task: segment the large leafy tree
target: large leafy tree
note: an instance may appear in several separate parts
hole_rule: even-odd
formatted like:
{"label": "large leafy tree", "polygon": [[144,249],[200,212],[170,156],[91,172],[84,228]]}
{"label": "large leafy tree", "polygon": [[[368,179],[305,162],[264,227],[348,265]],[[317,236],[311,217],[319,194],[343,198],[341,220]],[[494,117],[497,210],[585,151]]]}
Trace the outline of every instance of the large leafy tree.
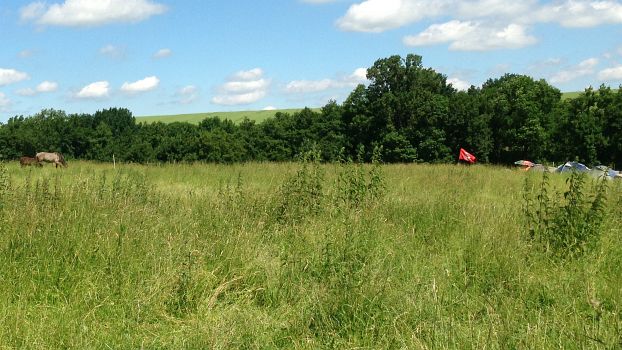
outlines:
{"label": "large leafy tree", "polygon": [[[444,125],[448,117],[450,96],[456,91],[447,83],[446,77],[430,68],[423,68],[421,56],[410,54],[403,58],[397,55],[378,60],[368,69],[367,74],[370,84],[365,88],[361,86],[357,87],[344,104],[344,121],[348,131],[357,144],[350,145],[352,150],[360,144],[368,146],[374,143],[384,144],[387,161],[402,161],[414,159],[415,155],[426,162],[449,158],[451,151],[447,146]],[[404,156],[397,155],[401,151],[405,152]]]}
{"label": "large leafy tree", "polygon": [[551,141],[549,127],[553,122],[556,109],[561,99],[560,91],[543,80],[535,80],[528,76],[512,74],[506,74],[500,78],[488,80],[482,87],[482,96],[481,113],[490,119],[493,143],[491,158],[493,162],[509,163],[518,159],[524,159],[544,160]]}

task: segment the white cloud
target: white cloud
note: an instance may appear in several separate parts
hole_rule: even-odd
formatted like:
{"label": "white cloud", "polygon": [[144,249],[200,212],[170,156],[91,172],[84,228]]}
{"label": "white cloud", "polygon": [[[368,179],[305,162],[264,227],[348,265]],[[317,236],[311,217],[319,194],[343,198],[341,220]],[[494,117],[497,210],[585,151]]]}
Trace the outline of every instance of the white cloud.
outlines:
{"label": "white cloud", "polygon": [[468,21],[466,22],[462,22],[457,20],[453,20],[448,22],[440,24],[434,24],[430,26],[425,30],[417,35],[406,36],[403,41],[406,46],[422,46],[456,41],[468,36],[476,30],[477,24]]}
{"label": "white cloud", "polygon": [[228,93],[243,93],[251,91],[264,90],[268,87],[269,81],[263,78],[261,79],[245,81],[230,81],[222,85],[221,88]]}
{"label": "white cloud", "polygon": [[37,94],[35,90],[31,88],[23,88],[15,91],[15,93],[21,96],[34,96]]}
{"label": "white cloud", "polygon": [[519,1],[497,0],[477,0],[466,1],[454,0],[445,2],[446,5],[444,9],[445,14],[449,14],[464,19],[491,18],[499,18],[516,20],[518,16],[530,13],[533,9],[537,7],[538,0],[523,0]]}
{"label": "white cloud", "polygon": [[559,71],[549,78],[549,81],[554,84],[565,83],[587,75],[593,74],[595,68],[599,63],[598,59],[594,58],[590,58],[581,62],[577,65],[564,70]]}
{"label": "white cloud", "polygon": [[11,104],[10,98],[9,100],[4,93],[0,92],[0,111],[7,112]]}
{"label": "white cloud", "polygon": [[356,68],[354,72],[345,79],[345,81],[355,86],[362,83],[366,83],[367,81],[367,69],[365,68]]}
{"label": "white cloud", "polygon": [[337,82],[331,79],[323,79],[321,80],[297,80],[289,82],[285,88],[286,92],[291,93],[309,93],[323,91],[336,87]]}
{"label": "white cloud", "polygon": [[8,85],[29,79],[29,75],[26,73],[18,71],[14,69],[8,69],[0,68],[0,86]]}
{"label": "white cloud", "polygon": [[269,105],[271,106],[267,106],[262,109],[265,111],[272,111],[277,109],[276,107]]}
{"label": "white cloud", "polygon": [[464,91],[468,90],[471,86],[471,84],[458,78],[450,78],[446,80],[449,83],[456,89],[460,91]]}
{"label": "white cloud", "polygon": [[289,82],[284,89],[288,93],[295,93],[299,94],[320,92],[332,89],[336,89],[349,87],[351,88],[356,86],[359,84],[363,84],[367,82],[366,75],[367,70],[364,68],[358,68],[350,75],[334,79],[329,79],[327,78],[319,80],[297,80]]}
{"label": "white cloud", "polygon": [[34,2],[26,6],[21,9],[21,19],[27,21],[33,21],[38,24],[43,25],[70,26],[93,26],[106,24],[116,22],[138,22],[146,19],[152,16],[164,13],[167,8],[161,4],[155,3],[150,0],[66,0],[62,3],[56,3],[49,5],[44,2]]}
{"label": "white cloud", "polygon": [[526,27],[518,24],[510,24],[504,27],[488,26],[478,22],[462,22],[454,20],[446,23],[432,25],[418,35],[408,36],[404,38],[404,44],[408,46],[421,46],[445,43],[450,43],[449,49],[459,51],[486,51],[498,49],[516,49],[531,45],[538,41],[536,38],[528,34]]}
{"label": "white cloud", "polygon": [[160,80],[155,76],[150,76],[140,80],[131,83],[125,82],[122,86],[120,90],[128,94],[133,94],[145,92],[150,91],[155,89],[159,86]]}
{"label": "white cloud", "polygon": [[164,58],[168,57],[172,55],[172,50],[171,50],[167,48],[164,48],[159,50],[152,56],[155,58]]}
{"label": "white cloud", "polygon": [[37,92],[42,93],[55,92],[58,88],[58,83],[54,82],[46,81],[44,81],[37,85],[36,90]]}
{"label": "white cloud", "polygon": [[177,95],[179,98],[177,102],[183,104],[189,104],[195,101],[198,97],[198,89],[196,86],[192,85],[188,85],[178,90]]}
{"label": "white cloud", "polygon": [[40,93],[48,93],[57,91],[58,87],[58,83],[48,81],[44,81],[37,85],[35,89],[30,88],[26,88],[20,89],[16,91],[17,94],[23,96],[34,96]]}
{"label": "white cloud", "polygon": [[536,0],[509,1],[504,0],[365,0],[350,6],[344,16],[337,20],[337,24],[342,30],[368,32],[380,32],[414,23],[422,20],[446,17],[461,21],[472,19],[489,22],[498,21],[502,23],[510,20],[515,23],[525,25],[529,24],[553,22],[569,27],[589,27],[604,24],[617,24],[622,23],[622,5],[619,1],[609,0],[556,0],[542,4]]}
{"label": "white cloud", "polygon": [[591,27],[606,24],[617,24],[622,23],[622,5],[619,1],[602,0],[598,1],[594,0],[566,0],[564,1],[556,1],[550,4],[543,6],[536,12],[532,14],[535,21],[542,22],[556,22],[566,27]]}
{"label": "white cloud", "polygon": [[109,82],[105,81],[99,81],[90,84],[84,87],[77,93],[75,95],[76,98],[85,99],[95,99],[108,97],[110,90],[109,86]]}
{"label": "white cloud", "polygon": [[40,17],[44,14],[46,10],[46,6],[44,2],[33,2],[28,5],[21,8],[20,15],[21,19],[25,21],[34,20]]}
{"label": "white cloud", "polygon": [[351,5],[345,15],[337,21],[338,27],[343,30],[350,31],[373,32],[381,32],[390,29],[397,28],[410,23],[416,22],[425,18],[438,16],[442,13],[446,0],[380,0],[367,0],[357,4]]}
{"label": "white cloud", "polygon": [[263,77],[263,70],[259,68],[255,68],[250,70],[237,72],[225,83],[218,88],[219,93],[212,98],[212,103],[223,105],[235,105],[250,104],[258,101],[266,96],[271,82]]}
{"label": "white cloud", "polygon": [[401,27],[425,20],[432,21],[444,18],[445,23],[434,23],[421,33],[403,38],[405,46],[418,46],[450,43],[450,50],[479,51],[521,48],[536,43],[538,39],[528,34],[534,25],[541,23],[556,23],[568,27],[590,27],[605,24],[622,24],[622,2],[615,0],[554,0],[550,1],[528,0],[517,1],[501,0],[360,0],[351,5],[343,16],[337,20],[336,25],[344,31],[379,32]]}
{"label": "white cloud", "polygon": [[244,71],[240,71],[234,74],[232,78],[232,80],[236,80],[247,81],[255,80],[261,78],[263,75],[263,70],[260,68],[255,68],[250,70]]}
{"label": "white cloud", "polygon": [[622,65],[617,66],[601,70],[598,74],[598,78],[601,80],[606,81],[618,80],[622,80]]}
{"label": "white cloud", "polygon": [[260,91],[253,91],[246,93],[241,94],[223,95],[217,95],[212,98],[212,102],[219,105],[239,105],[250,104],[256,102],[260,100],[266,96],[266,91],[258,90]]}

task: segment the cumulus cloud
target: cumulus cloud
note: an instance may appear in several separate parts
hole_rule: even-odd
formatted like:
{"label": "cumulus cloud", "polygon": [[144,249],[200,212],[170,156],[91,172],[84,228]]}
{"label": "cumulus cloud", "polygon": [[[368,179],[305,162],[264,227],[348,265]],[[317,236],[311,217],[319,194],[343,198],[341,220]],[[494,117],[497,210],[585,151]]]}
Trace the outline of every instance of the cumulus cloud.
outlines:
{"label": "cumulus cloud", "polygon": [[478,22],[463,22],[455,20],[441,24],[436,24],[432,25],[418,35],[406,36],[403,41],[406,46],[422,46],[445,43],[449,43],[449,49],[459,51],[485,51],[504,48],[509,49],[515,49],[524,47],[535,43],[538,39],[528,34],[524,26],[517,24],[510,24],[504,27],[488,26]]}
{"label": "cumulus cloud", "polygon": [[36,89],[29,88],[25,88],[17,90],[16,93],[22,96],[34,96],[40,93],[47,93],[54,92],[58,90],[58,83],[54,82],[47,81],[43,81],[34,88]]}
{"label": "cumulus cloud", "polygon": [[471,86],[472,85],[468,82],[455,77],[447,79],[447,83],[449,83],[456,89],[460,91],[464,91],[468,90]]}
{"label": "cumulus cloud", "polygon": [[605,69],[601,70],[598,74],[598,78],[601,80],[605,81],[622,80],[622,65],[618,65],[618,66]]}
{"label": "cumulus cloud", "polygon": [[7,112],[11,104],[10,98],[9,100],[4,93],[0,92],[0,111]]}
{"label": "cumulus cloud", "polygon": [[594,58],[590,58],[581,62],[577,65],[570,67],[567,69],[559,71],[549,78],[549,81],[554,84],[566,83],[574,80],[581,77],[589,75],[594,73],[595,68],[599,63],[598,59]]}
{"label": "cumulus cloud", "polygon": [[159,50],[152,56],[155,58],[164,58],[168,57],[172,55],[172,50],[167,48],[163,48]]}
{"label": "cumulus cloud", "polygon": [[267,106],[262,109],[265,111],[272,111],[277,109],[276,107],[269,105],[271,106]]}
{"label": "cumulus cloud", "polygon": [[131,83],[125,82],[122,86],[120,90],[127,94],[135,94],[150,91],[156,89],[159,85],[160,81],[158,77],[154,76],[150,76],[140,80]]}
{"label": "cumulus cloud", "polygon": [[54,82],[46,81],[44,81],[37,85],[36,90],[37,92],[42,93],[55,92],[58,88],[58,83]]}
{"label": "cumulus cloud", "polygon": [[0,68],[0,86],[8,85],[29,79],[29,74],[13,69],[8,69]]}
{"label": "cumulus cloud", "polygon": [[373,32],[381,32],[390,29],[396,28],[430,17],[434,17],[442,14],[445,6],[446,0],[418,0],[414,1],[400,0],[367,0],[357,4],[351,5],[346,14],[337,21],[338,28],[348,31]]}
{"label": "cumulus cloud", "polygon": [[266,96],[271,82],[267,79],[263,78],[263,70],[259,68],[255,68],[250,70],[240,71],[236,73],[226,82],[218,88],[218,94],[212,98],[212,103],[223,105],[237,105],[250,104],[258,101]]}
{"label": "cumulus cloud", "polygon": [[357,68],[352,74],[334,79],[327,78],[318,80],[297,80],[289,82],[284,89],[288,93],[297,94],[321,92],[332,89],[337,89],[349,87],[351,88],[356,86],[359,84],[363,84],[367,82],[366,75],[366,68]]}
{"label": "cumulus cloud", "polygon": [[103,1],[81,0],[66,0],[61,3],[54,3],[50,5],[44,2],[34,2],[27,5],[21,9],[21,19],[24,21],[32,21],[41,25],[64,26],[94,26],[117,22],[138,22],[147,19],[152,16],[164,13],[168,9],[164,5],[156,3],[150,0],[109,0]]}
{"label": "cumulus cloud", "polygon": [[110,90],[108,81],[98,81],[85,86],[79,92],[75,94],[75,97],[81,99],[98,99],[108,97]]}
{"label": "cumulus cloud", "polygon": [[440,24],[434,24],[430,26],[422,32],[416,35],[406,36],[403,41],[407,46],[422,46],[458,41],[470,35],[476,30],[477,24],[469,21],[463,22],[457,20],[453,20],[448,22]]}

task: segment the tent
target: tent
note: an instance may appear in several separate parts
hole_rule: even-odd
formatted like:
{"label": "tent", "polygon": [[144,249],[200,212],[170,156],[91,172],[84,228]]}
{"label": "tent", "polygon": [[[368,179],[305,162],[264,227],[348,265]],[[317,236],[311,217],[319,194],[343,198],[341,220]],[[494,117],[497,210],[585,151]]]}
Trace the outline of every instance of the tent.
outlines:
{"label": "tent", "polygon": [[606,166],[602,165],[598,165],[591,170],[590,173],[591,176],[599,178],[604,177],[609,180],[615,179],[618,178],[618,179],[622,178],[622,176],[619,171],[614,170]]}
{"label": "tent", "polygon": [[566,163],[557,168],[556,172],[558,172],[562,173],[575,171],[578,172],[589,172],[591,168],[589,168],[583,164],[578,162],[566,162]]}

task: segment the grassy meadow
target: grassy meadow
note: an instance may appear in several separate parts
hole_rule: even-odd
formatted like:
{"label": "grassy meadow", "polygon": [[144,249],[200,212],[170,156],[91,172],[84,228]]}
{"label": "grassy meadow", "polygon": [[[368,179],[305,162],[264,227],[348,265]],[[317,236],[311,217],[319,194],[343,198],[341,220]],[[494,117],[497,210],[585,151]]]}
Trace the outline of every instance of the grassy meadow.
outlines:
{"label": "grassy meadow", "polygon": [[[264,349],[269,348],[336,349],[612,349],[622,347],[622,207],[620,183],[609,183],[600,238],[589,252],[572,259],[556,259],[529,237],[525,216],[523,193],[538,186],[525,186],[526,176],[536,184],[541,176],[503,167],[439,165],[325,165],[288,163],[137,165],[100,164],[75,161],[65,169],[19,167],[15,162],[0,166],[0,349]],[[552,186],[562,192],[566,186],[563,176],[551,175]]]}
{"label": "grassy meadow", "polygon": [[198,124],[204,119],[214,117],[218,117],[222,119],[228,119],[236,123],[240,123],[245,117],[258,123],[268,118],[273,117],[277,112],[286,113],[295,113],[303,109],[299,108],[297,109],[260,110],[249,111],[215,112],[171,115],[141,116],[136,117],[136,121],[139,122],[151,123],[156,122],[170,123],[175,122],[187,122],[193,124]]}

